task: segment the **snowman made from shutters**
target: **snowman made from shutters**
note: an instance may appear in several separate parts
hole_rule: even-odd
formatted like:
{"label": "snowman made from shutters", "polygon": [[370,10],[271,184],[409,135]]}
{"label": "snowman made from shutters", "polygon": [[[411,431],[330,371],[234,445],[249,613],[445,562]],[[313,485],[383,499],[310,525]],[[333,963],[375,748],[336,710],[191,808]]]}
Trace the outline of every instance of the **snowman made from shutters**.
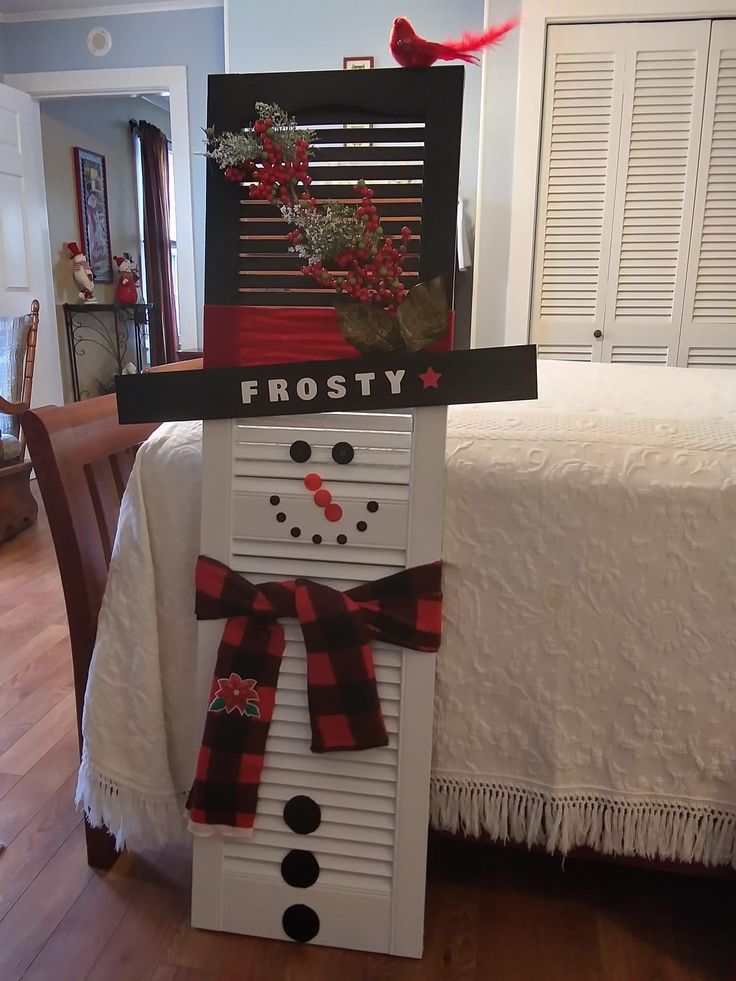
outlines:
{"label": "snowman made from shutters", "polygon": [[[203,750],[210,788],[221,781],[223,813],[255,809],[250,828],[195,823],[192,918],[195,927],[417,957],[422,953],[435,654],[380,642],[370,645],[387,744],[357,751],[311,752],[315,726],[309,710],[305,637],[295,617],[279,620],[285,643],[254,802],[244,788],[232,789],[249,761],[234,762],[223,748]],[[254,585],[307,580],[342,592],[441,559],[446,408],[435,406],[394,411],[341,412],[205,421],[203,439],[202,549],[221,596],[233,587],[219,579],[221,565]],[[209,123],[222,131],[239,129],[251,117],[256,98],[281,103],[318,132],[317,160],[309,168],[319,181],[319,198],[345,199],[354,180],[356,154],[369,164],[371,183],[389,221],[415,223],[413,264],[407,263],[407,285],[442,274],[452,294],[463,69],[211,77],[209,85]],[[208,174],[205,353],[218,348],[218,364],[243,363],[242,341],[255,343],[255,361],[304,359],[303,322],[314,334],[314,317],[323,315],[323,336],[308,357],[330,357],[329,329],[335,334],[330,297],[302,278],[295,281],[283,224],[271,206],[249,200],[239,185]],[[263,681],[230,671],[217,678],[216,659],[224,622],[215,618],[200,622],[198,689],[201,714],[248,724],[264,710]],[[268,335],[268,320],[282,324],[286,313],[287,333]]]}

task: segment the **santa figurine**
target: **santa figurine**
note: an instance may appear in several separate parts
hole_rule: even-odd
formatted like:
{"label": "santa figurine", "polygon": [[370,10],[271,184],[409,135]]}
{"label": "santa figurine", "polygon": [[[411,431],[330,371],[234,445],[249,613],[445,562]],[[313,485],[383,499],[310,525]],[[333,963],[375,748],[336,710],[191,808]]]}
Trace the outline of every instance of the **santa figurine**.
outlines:
{"label": "santa figurine", "polygon": [[115,299],[116,303],[124,305],[132,305],[136,303],[138,298],[137,283],[137,278],[130,259],[126,255],[113,257],[118,267],[119,277],[116,290]]}
{"label": "santa figurine", "polygon": [[76,284],[79,288],[79,299],[86,303],[96,303],[97,301],[94,295],[94,278],[93,273],[85,255],[81,250],[76,242],[68,243],[67,247],[72,257],[73,270],[73,277]]}

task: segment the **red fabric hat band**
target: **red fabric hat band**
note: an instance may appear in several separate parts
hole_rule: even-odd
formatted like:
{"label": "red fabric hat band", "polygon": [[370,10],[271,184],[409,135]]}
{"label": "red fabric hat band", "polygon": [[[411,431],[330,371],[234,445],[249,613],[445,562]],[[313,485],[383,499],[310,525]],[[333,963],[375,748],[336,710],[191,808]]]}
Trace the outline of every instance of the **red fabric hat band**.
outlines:
{"label": "red fabric hat band", "polygon": [[[204,310],[204,368],[210,368],[353,358],[363,356],[340,334],[337,311],[333,308],[311,307],[231,306],[207,305]],[[443,351],[452,349],[454,314],[451,310],[446,333],[428,350]]]}

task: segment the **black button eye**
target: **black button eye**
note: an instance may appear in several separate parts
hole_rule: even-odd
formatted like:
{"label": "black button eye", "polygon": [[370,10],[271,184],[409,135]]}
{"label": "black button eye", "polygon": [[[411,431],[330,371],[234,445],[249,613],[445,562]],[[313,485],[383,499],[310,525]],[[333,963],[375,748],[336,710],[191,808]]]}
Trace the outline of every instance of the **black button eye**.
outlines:
{"label": "black button eye", "polygon": [[302,463],[306,462],[310,459],[312,452],[310,445],[306,441],[298,440],[291,444],[289,452],[291,459],[295,462]]}
{"label": "black button eye", "polygon": [[349,464],[354,459],[354,448],[348,442],[343,441],[336,443],[332,450],[332,457],[335,463],[343,465]]}

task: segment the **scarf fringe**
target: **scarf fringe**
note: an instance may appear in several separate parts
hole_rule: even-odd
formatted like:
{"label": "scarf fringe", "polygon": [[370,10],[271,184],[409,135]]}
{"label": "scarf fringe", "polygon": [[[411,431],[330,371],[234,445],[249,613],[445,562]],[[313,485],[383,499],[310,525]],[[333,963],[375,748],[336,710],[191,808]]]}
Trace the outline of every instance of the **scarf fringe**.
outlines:
{"label": "scarf fringe", "polygon": [[152,800],[141,791],[135,791],[112,780],[92,765],[86,755],[82,761],[79,772],[75,800],[78,808],[82,808],[89,824],[93,827],[106,826],[114,837],[116,850],[120,851],[127,846],[139,847],[164,846],[172,841],[186,841],[188,837],[186,833],[185,794],[178,799],[174,795]]}
{"label": "scarf fringe", "polygon": [[461,832],[474,837],[486,832],[492,839],[544,846],[548,852],[565,854],[575,847],[587,846],[605,854],[701,864],[705,866],[728,865],[736,868],[736,814],[712,805],[675,802],[656,798],[618,799],[597,794],[571,794],[553,795],[534,790],[434,776],[431,780],[430,819],[433,827],[452,832]]}

